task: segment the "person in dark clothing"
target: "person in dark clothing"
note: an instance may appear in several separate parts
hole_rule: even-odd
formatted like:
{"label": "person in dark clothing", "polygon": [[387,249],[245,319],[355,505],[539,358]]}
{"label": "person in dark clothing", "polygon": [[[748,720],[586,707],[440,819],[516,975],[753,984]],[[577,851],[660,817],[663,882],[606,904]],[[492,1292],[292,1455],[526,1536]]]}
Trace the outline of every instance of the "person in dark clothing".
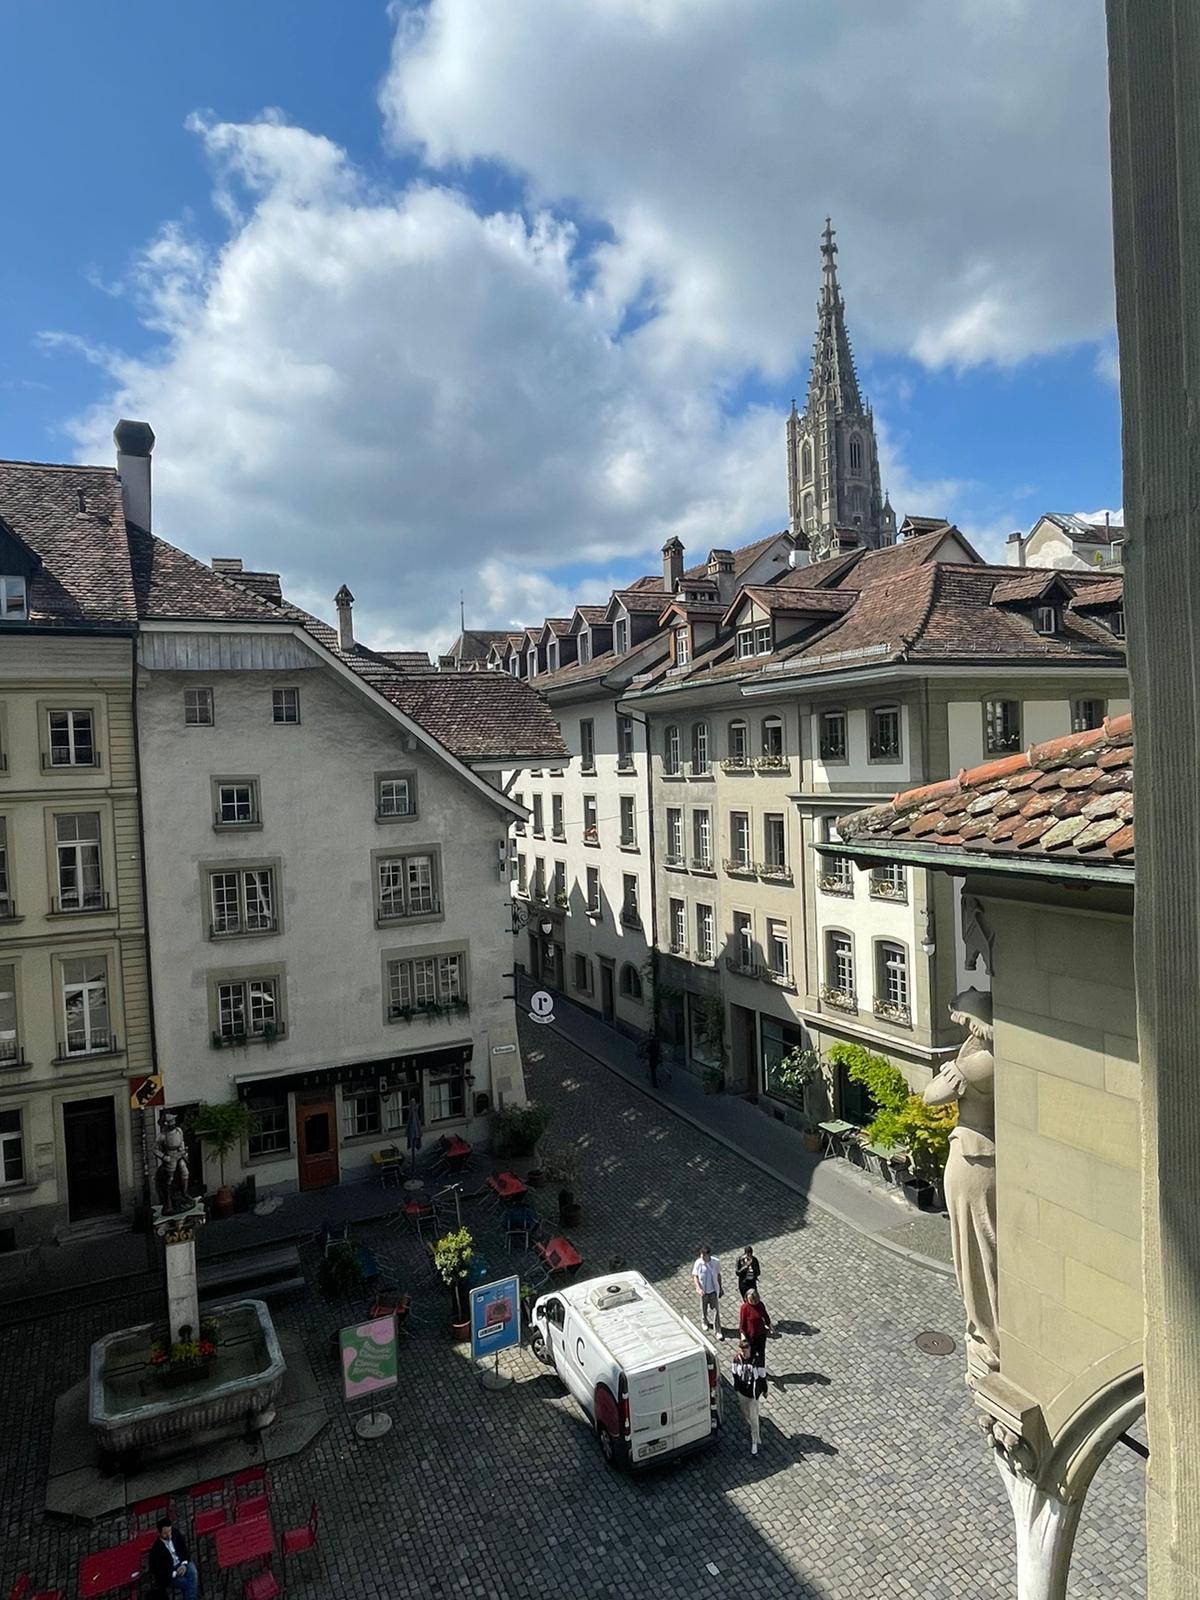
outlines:
{"label": "person in dark clothing", "polygon": [[748,1290],[756,1288],[761,1272],[760,1265],[751,1244],[747,1244],[736,1262],[735,1270],[739,1292],[743,1301],[747,1298]]}
{"label": "person in dark clothing", "polygon": [[661,1061],[661,1044],[656,1034],[650,1033],[643,1040],[639,1048],[646,1061],[650,1083],[653,1088],[658,1088],[658,1072]]}
{"label": "person in dark clothing", "polygon": [[172,1595],[181,1595],[184,1600],[198,1600],[198,1571],[189,1558],[189,1546],[182,1532],[172,1524],[170,1518],[161,1518],[157,1525],[158,1536],[150,1548],[148,1555],[149,1572],[154,1582],[155,1595],[165,1600]]}
{"label": "person in dark clothing", "polygon": [[739,1333],[742,1338],[748,1340],[754,1364],[765,1368],[765,1352],[767,1336],[771,1326],[771,1319],[756,1289],[750,1288],[739,1314]]}

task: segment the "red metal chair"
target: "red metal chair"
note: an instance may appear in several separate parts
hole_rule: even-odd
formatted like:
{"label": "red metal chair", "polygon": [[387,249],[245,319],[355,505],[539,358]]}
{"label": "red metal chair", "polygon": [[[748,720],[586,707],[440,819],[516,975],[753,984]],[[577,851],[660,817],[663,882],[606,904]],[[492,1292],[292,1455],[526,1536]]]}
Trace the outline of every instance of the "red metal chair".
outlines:
{"label": "red metal chair", "polygon": [[282,1547],[285,1558],[315,1550],[318,1540],[318,1530],[319,1510],[315,1500],[311,1506],[308,1521],[305,1525],[284,1531]]}
{"label": "red metal chair", "polygon": [[243,1470],[230,1478],[234,1501],[234,1521],[240,1522],[268,1514],[270,1509],[268,1480],[265,1467],[255,1466]]}
{"label": "red metal chair", "polygon": [[[225,1492],[225,1481],[218,1478],[194,1485],[188,1490],[191,1509],[192,1532],[197,1538],[212,1534],[227,1523],[228,1515],[224,1502]],[[205,1501],[218,1503],[202,1505]]]}
{"label": "red metal chair", "polygon": [[143,1518],[150,1518],[149,1527],[155,1529],[158,1519],[171,1516],[170,1498],[166,1494],[133,1503],[129,1508],[129,1512],[134,1521],[136,1527],[140,1528]]}
{"label": "red metal chair", "polygon": [[270,1567],[253,1577],[246,1579],[243,1585],[243,1600],[275,1600],[284,1592]]}
{"label": "red metal chair", "polygon": [[[9,1600],[66,1600],[65,1590],[53,1589],[30,1593],[32,1581],[30,1574],[26,1572],[18,1575],[9,1593]],[[314,1505],[314,1518],[316,1509]]]}

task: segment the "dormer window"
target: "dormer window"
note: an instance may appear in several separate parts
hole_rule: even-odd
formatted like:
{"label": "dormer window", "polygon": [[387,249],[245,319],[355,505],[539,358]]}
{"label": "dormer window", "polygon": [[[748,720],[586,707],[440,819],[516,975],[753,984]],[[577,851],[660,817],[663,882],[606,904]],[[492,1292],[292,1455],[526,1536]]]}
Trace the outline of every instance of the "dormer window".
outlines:
{"label": "dormer window", "polygon": [[690,628],[685,625],[674,629],[675,647],[675,664],[679,666],[686,665],[690,660]]}
{"label": "dormer window", "polygon": [[736,637],[737,643],[737,657],[741,659],[751,657],[754,653],[754,629],[750,628],[738,629]]}
{"label": "dormer window", "polygon": [[588,663],[591,659],[591,643],[590,632],[582,631],[578,638],[578,658],[581,663]]}
{"label": "dormer window", "polygon": [[627,650],[629,641],[628,637],[629,631],[629,626],[627,621],[623,619],[617,619],[614,626],[614,653],[621,654]]}
{"label": "dormer window", "polygon": [[558,670],[559,662],[558,658],[559,654],[557,641],[555,641],[548,646],[547,657],[547,671],[554,672]]}
{"label": "dormer window", "polygon": [[1125,615],[1123,607],[1115,610],[1110,614],[1109,625],[1114,636],[1121,639],[1125,638]]}
{"label": "dormer window", "polygon": [[0,577],[0,621],[25,621],[28,615],[26,579],[21,576],[7,575]]}
{"label": "dormer window", "polygon": [[770,623],[765,623],[754,626],[754,649],[756,655],[770,654],[773,647],[772,636],[772,628]]}
{"label": "dormer window", "polygon": [[1059,631],[1059,612],[1057,607],[1052,605],[1038,605],[1036,615],[1036,630],[1041,635],[1047,636],[1055,634]]}
{"label": "dormer window", "polygon": [[531,648],[527,654],[527,674],[529,678],[534,678],[537,673],[537,653],[536,648]]}

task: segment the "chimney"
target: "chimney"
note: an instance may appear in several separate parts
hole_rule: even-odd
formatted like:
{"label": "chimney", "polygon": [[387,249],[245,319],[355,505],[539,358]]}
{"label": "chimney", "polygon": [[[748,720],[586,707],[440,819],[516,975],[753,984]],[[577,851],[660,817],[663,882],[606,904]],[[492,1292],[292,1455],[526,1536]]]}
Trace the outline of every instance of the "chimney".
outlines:
{"label": "chimney", "polygon": [[663,561],[663,584],[664,592],[671,594],[675,593],[682,579],[684,547],[679,539],[673,537],[662,547]]}
{"label": "chimney", "polygon": [[346,653],[355,648],[352,618],[352,608],[355,598],[344,583],[333,599],[337,610],[337,628],[339,649]]}
{"label": "chimney", "polygon": [[213,571],[221,574],[235,576],[241,574],[243,570],[243,558],[227,558],[213,557],[210,563]]}
{"label": "chimney", "polygon": [[151,532],[151,455],[155,441],[153,430],[147,422],[121,419],[115,427],[113,437],[117,452],[117,471],[121,481],[125,521],[147,532]]}

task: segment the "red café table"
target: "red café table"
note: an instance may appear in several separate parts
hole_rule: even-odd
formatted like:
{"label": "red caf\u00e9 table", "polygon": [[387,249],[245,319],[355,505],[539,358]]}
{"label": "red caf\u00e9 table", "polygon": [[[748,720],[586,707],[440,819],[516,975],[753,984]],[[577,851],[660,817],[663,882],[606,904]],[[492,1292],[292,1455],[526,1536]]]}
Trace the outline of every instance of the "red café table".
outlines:
{"label": "red caf\u00e9 table", "polygon": [[214,1544],[218,1568],[222,1571],[275,1554],[275,1540],[272,1522],[268,1514],[225,1525],[214,1532]]}
{"label": "red caf\u00e9 table", "polygon": [[568,1239],[564,1236],[554,1236],[543,1245],[535,1244],[535,1251],[545,1264],[549,1274],[574,1272],[582,1265],[582,1257]]}
{"label": "red caf\u00e9 table", "polygon": [[486,1185],[494,1194],[499,1202],[505,1203],[524,1198],[528,1192],[527,1185],[512,1172],[503,1171],[486,1179]]}
{"label": "red caf\u00e9 table", "polygon": [[140,1576],[145,1552],[154,1541],[156,1533],[151,1531],[118,1545],[97,1551],[83,1558],[79,1567],[78,1581],[81,1600],[91,1600],[121,1590],[127,1590],[137,1582]]}

